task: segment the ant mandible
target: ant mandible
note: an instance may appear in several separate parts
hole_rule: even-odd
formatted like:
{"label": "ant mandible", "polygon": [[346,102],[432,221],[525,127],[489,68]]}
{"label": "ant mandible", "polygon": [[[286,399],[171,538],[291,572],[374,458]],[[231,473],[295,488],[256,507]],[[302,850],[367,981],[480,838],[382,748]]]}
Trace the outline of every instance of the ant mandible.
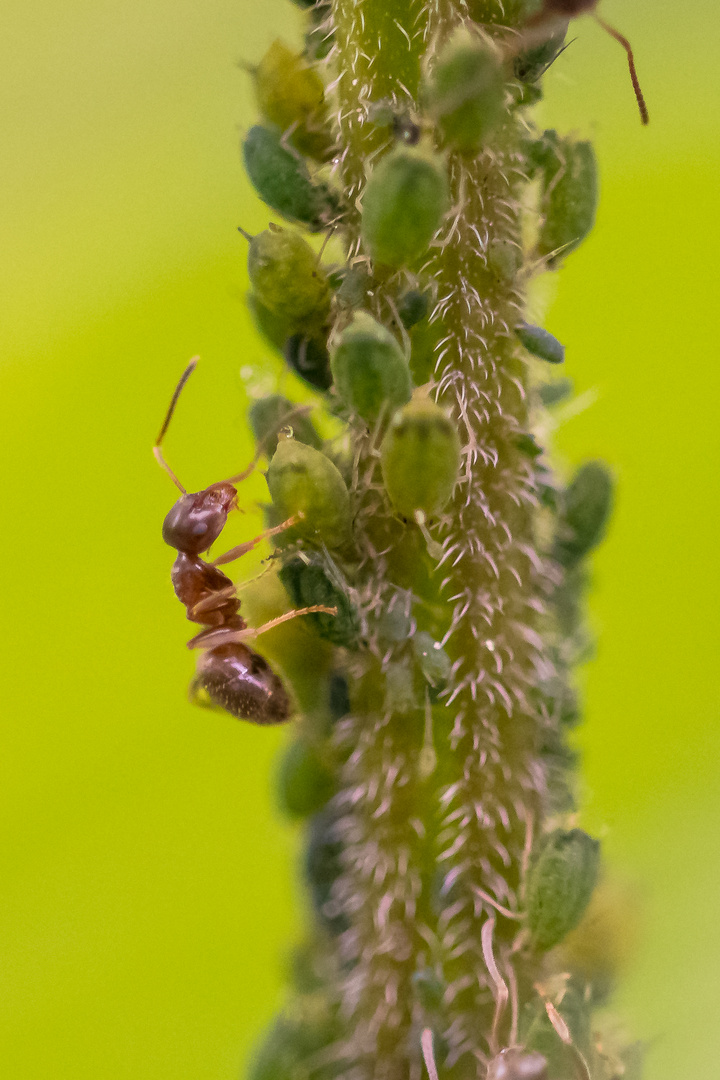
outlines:
{"label": "ant mandible", "polygon": [[640,86],[636,71],[632,49],[627,39],[599,16],[595,10],[600,0],[544,0],[542,8],[526,22],[526,29],[540,31],[553,30],[555,26],[586,13],[591,13],[600,26],[625,49],[628,59],[630,75],[643,125],[649,124],[649,113]]}
{"label": "ant mandible", "polygon": [[218,567],[242,556],[264,540],[295,524],[297,519],[293,518],[232,549],[211,562],[200,558],[221,535],[230,511],[237,508],[237,485],[253,472],[263,445],[244,472],[194,493],[188,493],[163,457],[161,446],[182,390],[197,364],[197,356],[189,364],[178,383],[153,450],[154,456],[181,492],[181,496],[166,516],[162,532],[164,541],[178,552],[171,575],[175,593],[187,610],[187,618],[204,628],[188,642],[188,647],[202,649],[191,688],[191,698],[202,688],[213,702],[237,718],[265,725],[281,723],[290,719],[293,709],[290,698],[281,679],[262,656],[247,645],[246,641],[281,623],[301,615],[316,612],[336,614],[336,609],[318,605],[295,610],[272,620],[257,629],[250,629],[239,612],[240,602],[235,585]]}

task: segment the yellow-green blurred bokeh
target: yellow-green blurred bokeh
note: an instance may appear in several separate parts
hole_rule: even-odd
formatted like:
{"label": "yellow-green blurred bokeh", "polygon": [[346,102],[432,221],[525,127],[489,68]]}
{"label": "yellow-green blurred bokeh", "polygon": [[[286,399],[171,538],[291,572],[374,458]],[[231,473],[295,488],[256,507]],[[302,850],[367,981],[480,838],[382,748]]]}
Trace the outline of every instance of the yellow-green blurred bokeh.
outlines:
{"label": "yellow-green blurred bokeh", "polygon": [[[232,1080],[240,1076],[254,1040],[280,1001],[284,954],[299,927],[295,833],[278,819],[271,795],[273,761],[285,736],[193,710],[183,696],[193,662],[183,646],[189,632],[169,585],[170,552],[160,543],[160,520],[174,497],[171,485],[151,461],[150,448],[176,377],[191,354],[203,355],[168,441],[168,456],[187,485],[196,488],[241,468],[248,460],[241,367],[260,374],[269,359],[243,311],[244,243],[234,228],[260,229],[268,218],[241,174],[238,131],[252,120],[251,89],[238,61],[256,59],[278,33],[292,42],[301,18],[286,0],[153,1],[6,0],[0,19],[1,152],[0,405],[3,565],[2,748],[0,752],[0,1076],[9,1080]],[[599,640],[596,660],[582,673],[588,717],[579,739],[584,757],[584,823],[604,837],[605,850],[642,893],[642,935],[616,1004],[633,1031],[652,1042],[648,1078],[712,1080],[720,1057],[720,750],[719,579],[717,567],[720,366],[717,355],[720,9],[710,0],[681,5],[671,0],[605,0],[602,12],[631,38],[653,122],[646,131],[639,125],[622,51],[588,18],[549,77],[542,122],[593,136],[602,168],[602,199],[596,231],[561,272],[547,325],[567,345],[567,372],[595,403],[563,425],[556,440],[566,462],[601,455],[617,470],[619,495],[610,537],[595,559],[591,615]],[[261,477],[248,484],[248,501],[262,497]],[[258,518],[244,518],[235,528],[244,536]]]}

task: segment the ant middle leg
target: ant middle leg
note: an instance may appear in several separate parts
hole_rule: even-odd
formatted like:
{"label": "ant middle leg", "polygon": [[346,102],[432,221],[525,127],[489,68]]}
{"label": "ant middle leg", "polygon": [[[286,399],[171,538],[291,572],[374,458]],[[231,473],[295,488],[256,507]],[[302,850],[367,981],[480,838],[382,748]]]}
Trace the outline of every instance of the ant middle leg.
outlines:
{"label": "ant middle leg", "polygon": [[297,617],[309,614],[318,613],[337,615],[337,607],[331,607],[323,605],[313,605],[307,607],[296,609],[270,620],[256,628],[247,627],[243,629],[239,629],[232,627],[209,628],[202,631],[190,640],[187,644],[188,648],[196,648],[211,649],[217,646],[251,640],[268,631]]}

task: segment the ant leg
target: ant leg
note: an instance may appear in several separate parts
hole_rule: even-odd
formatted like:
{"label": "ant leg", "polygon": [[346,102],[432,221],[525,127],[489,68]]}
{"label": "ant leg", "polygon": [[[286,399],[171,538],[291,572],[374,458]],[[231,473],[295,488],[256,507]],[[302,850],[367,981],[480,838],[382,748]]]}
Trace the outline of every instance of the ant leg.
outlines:
{"label": "ant leg", "polygon": [[298,523],[301,518],[301,514],[296,514],[279,525],[264,531],[253,539],[237,545],[208,564],[212,566],[219,566],[234,561],[255,548],[262,541],[280,533]]}
{"label": "ant leg", "polygon": [[221,645],[252,640],[265,632],[299,616],[315,613],[337,615],[337,608],[320,605],[315,605],[293,610],[266,622],[257,628],[248,628],[241,630],[227,627],[202,631],[188,642],[188,648],[205,648],[209,649]]}

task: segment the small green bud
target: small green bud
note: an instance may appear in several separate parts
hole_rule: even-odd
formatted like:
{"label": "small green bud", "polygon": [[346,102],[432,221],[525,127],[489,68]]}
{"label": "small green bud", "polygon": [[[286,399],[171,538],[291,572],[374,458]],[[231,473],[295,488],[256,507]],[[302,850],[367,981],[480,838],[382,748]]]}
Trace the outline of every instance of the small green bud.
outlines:
{"label": "small green bud", "polygon": [[560,158],[558,169],[546,185],[546,194],[543,205],[544,219],[540,232],[538,247],[539,254],[547,257],[549,265],[554,265],[578,246],[591,230],[594,224],[598,199],[598,187],[597,164],[592,145],[588,142],[575,142],[563,140],[559,149]]}
{"label": "small green bud", "polygon": [[324,103],[324,84],[317,73],[302,56],[295,53],[277,38],[271,45],[254,71],[254,86],[258,107],[266,121],[284,132],[292,128],[292,141],[299,151],[324,161],[332,150],[334,140],[327,129]]}
{"label": "small green bud", "polygon": [[412,263],[425,253],[449,205],[449,190],[445,170],[437,159],[431,159],[414,149],[398,146],[384,157],[373,170],[363,196],[362,223],[362,236],[374,262],[394,268]]}
{"label": "small green bud", "polygon": [[302,223],[311,231],[320,232],[339,213],[339,200],[333,191],[323,182],[314,183],[303,160],[282,145],[281,134],[278,130],[256,125],[250,129],[243,143],[243,158],[248,175],[259,197],[273,210],[289,221]]}
{"label": "small green bud", "polygon": [[329,355],[324,339],[315,336],[300,333],[292,335],[286,339],[282,350],[286,361],[295,373],[313,388],[323,391],[327,390],[332,384]]}
{"label": "small green bud", "polygon": [[539,394],[542,404],[547,407],[551,407],[561,402],[571,395],[573,388],[572,380],[564,377],[553,382],[546,383],[539,387]]}
{"label": "small green bud", "polygon": [[409,329],[425,319],[429,310],[429,295],[412,288],[400,298],[397,305],[398,315],[405,328]]}
{"label": "small green bud", "polygon": [[558,830],[549,837],[529,875],[527,899],[528,923],[535,949],[545,951],[560,943],[570,931],[578,925],[593,892],[599,872],[600,843],[579,828],[568,831]]}
{"label": "small green bud", "polygon": [[504,81],[501,56],[489,42],[461,31],[450,42],[440,54],[427,89],[427,100],[430,111],[436,119],[447,142],[461,151],[471,153],[477,151],[502,118],[504,110]]}
{"label": "small green bud", "polygon": [[322,558],[303,553],[285,563],[279,573],[279,577],[294,605],[301,607],[321,605],[338,609],[335,616],[319,612],[312,613],[303,617],[315,630],[319,636],[337,645],[352,647],[357,644],[359,629],[357,613],[339,576],[330,574]]}
{"label": "small green bud", "polygon": [[460,468],[460,443],[455,425],[444,410],[430,399],[418,396],[395,415],[381,444],[381,467],[387,493],[396,512],[403,517],[414,520],[421,514],[425,520],[436,518],[450,497]]}
{"label": "small green bud", "polygon": [[289,747],[282,760],[278,780],[278,796],[281,809],[290,817],[296,818],[309,816],[321,809],[333,794],[334,786],[333,774],[324,763],[315,749],[299,739]]}
{"label": "small green bud", "polygon": [[523,262],[523,255],[520,245],[509,240],[496,240],[490,244],[487,258],[489,268],[501,282],[510,283],[516,278]]}
{"label": "small green bud", "polygon": [[564,21],[557,30],[544,40],[515,56],[513,67],[515,76],[519,81],[526,83],[535,83],[553,63],[563,50],[568,27],[568,23]]}
{"label": "small green bud", "polygon": [[259,302],[272,312],[279,314],[290,324],[309,322],[320,325],[328,318],[330,306],[330,296],[327,281],[316,254],[307,242],[294,231],[274,227],[260,233],[251,239],[249,246],[248,266],[249,276]]}
{"label": "small green bud", "polygon": [[358,312],[331,344],[331,368],[334,384],[341,399],[351,412],[358,415],[369,424],[375,423],[383,411],[386,417],[396,409],[410,400],[413,387],[408,363],[401,348],[391,333],[366,312]]}
{"label": "small green bud", "polygon": [[613,482],[611,474],[606,465],[599,461],[591,461],[581,467],[564,493],[561,513],[553,549],[553,557],[567,569],[574,568],[603,539],[612,508],[613,494]]}
{"label": "small green bud", "polygon": [[412,642],[414,652],[424,676],[429,684],[434,687],[443,687],[448,681],[451,674],[451,661],[449,656],[438,642],[434,640],[431,634],[421,631],[414,635]]}
{"label": "small green bud", "polygon": [[281,433],[276,451],[268,467],[267,481],[274,507],[280,521],[302,513],[302,520],[281,535],[286,543],[301,537],[312,540],[321,540],[329,547],[338,547],[347,540],[350,528],[350,515],[349,496],[344,480],[334,463],[321,452]]}
{"label": "small green bud", "polygon": [[515,333],[525,349],[533,355],[550,363],[558,364],[564,361],[565,351],[564,347],[552,334],[540,327],[521,322],[515,329]]}
{"label": "small green bud", "polygon": [[302,408],[277,393],[255,400],[250,407],[248,417],[256,441],[261,444],[264,452],[271,458],[277,448],[278,434],[281,429],[288,426],[292,428],[294,437],[300,441],[319,450],[323,446],[321,440],[308,416],[303,413]]}

